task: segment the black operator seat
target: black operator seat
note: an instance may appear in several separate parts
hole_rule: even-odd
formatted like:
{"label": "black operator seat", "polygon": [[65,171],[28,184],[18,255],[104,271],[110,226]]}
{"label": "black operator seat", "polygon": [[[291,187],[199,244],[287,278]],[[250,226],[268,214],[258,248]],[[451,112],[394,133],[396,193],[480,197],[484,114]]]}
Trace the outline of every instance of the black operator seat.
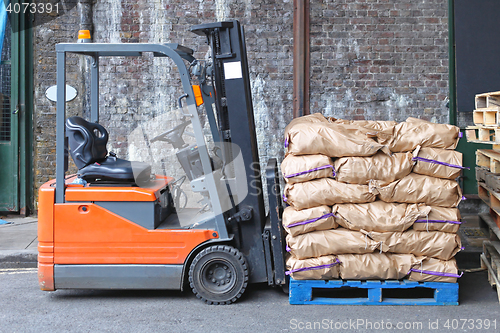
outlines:
{"label": "black operator seat", "polygon": [[99,181],[118,182],[131,182],[140,185],[149,182],[151,171],[151,166],[146,163],[126,160],[118,158],[111,151],[109,155],[106,147],[108,140],[108,132],[101,124],[89,122],[80,117],[73,116],[66,120],[66,128],[69,144],[70,152],[75,164],[79,170],[80,177],[90,183]]}

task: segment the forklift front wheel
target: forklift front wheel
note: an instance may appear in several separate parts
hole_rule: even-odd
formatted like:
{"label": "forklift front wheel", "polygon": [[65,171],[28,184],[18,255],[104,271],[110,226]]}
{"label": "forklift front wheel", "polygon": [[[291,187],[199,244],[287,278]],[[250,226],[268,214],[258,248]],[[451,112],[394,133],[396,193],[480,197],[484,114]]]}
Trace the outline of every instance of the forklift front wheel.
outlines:
{"label": "forklift front wheel", "polygon": [[207,248],[197,254],[192,263],[189,270],[189,280],[193,293],[208,304],[230,304],[236,301],[244,292],[248,283],[248,268],[244,257],[241,252],[231,246],[221,245],[215,245]]}

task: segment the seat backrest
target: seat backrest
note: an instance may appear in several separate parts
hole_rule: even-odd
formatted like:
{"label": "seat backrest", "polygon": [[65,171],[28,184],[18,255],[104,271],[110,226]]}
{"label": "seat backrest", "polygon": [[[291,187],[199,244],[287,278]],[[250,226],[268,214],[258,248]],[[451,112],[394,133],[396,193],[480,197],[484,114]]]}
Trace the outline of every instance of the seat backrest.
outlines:
{"label": "seat backrest", "polygon": [[70,152],[73,159],[78,169],[80,169],[90,164],[103,161],[106,157],[108,153],[106,147],[108,139],[108,133],[104,127],[97,123],[88,122],[82,118],[74,116],[67,119],[66,122],[66,133],[68,137]]}

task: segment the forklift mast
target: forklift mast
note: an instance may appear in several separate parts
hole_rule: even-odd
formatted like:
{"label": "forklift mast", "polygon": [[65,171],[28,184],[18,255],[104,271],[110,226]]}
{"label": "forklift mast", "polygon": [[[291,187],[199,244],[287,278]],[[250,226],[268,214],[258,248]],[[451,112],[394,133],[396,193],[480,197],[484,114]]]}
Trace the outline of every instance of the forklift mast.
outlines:
{"label": "forklift mast", "polygon": [[[269,241],[270,236],[265,233],[266,218],[257,141],[245,41],[243,28],[237,20],[192,26],[191,31],[201,36],[205,36],[211,51],[211,65],[207,74],[213,78],[212,87],[215,91],[214,103],[216,107],[220,141],[233,143],[230,145],[223,145],[226,159],[231,160],[239,153],[243,158],[246,173],[235,173],[229,176],[236,178],[236,182],[249,184],[248,195],[236,205],[235,209],[227,212],[229,222],[236,221],[236,225],[230,223],[238,248],[245,256],[250,267],[250,282],[267,282],[274,285],[274,279],[271,248]],[[284,258],[281,249],[276,249],[281,257]],[[283,281],[285,276],[276,279]]]}

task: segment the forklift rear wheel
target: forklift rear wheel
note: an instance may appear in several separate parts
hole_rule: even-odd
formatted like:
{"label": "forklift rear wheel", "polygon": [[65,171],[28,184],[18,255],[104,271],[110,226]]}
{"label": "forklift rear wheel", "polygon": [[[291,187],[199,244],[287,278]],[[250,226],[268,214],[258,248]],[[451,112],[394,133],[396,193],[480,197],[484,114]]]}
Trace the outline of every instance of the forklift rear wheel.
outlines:
{"label": "forklift rear wheel", "polygon": [[209,247],[197,254],[192,263],[189,270],[189,282],[194,294],[208,304],[230,304],[236,301],[244,292],[248,283],[248,270],[245,258],[240,251],[230,246],[222,245],[218,245]]}

